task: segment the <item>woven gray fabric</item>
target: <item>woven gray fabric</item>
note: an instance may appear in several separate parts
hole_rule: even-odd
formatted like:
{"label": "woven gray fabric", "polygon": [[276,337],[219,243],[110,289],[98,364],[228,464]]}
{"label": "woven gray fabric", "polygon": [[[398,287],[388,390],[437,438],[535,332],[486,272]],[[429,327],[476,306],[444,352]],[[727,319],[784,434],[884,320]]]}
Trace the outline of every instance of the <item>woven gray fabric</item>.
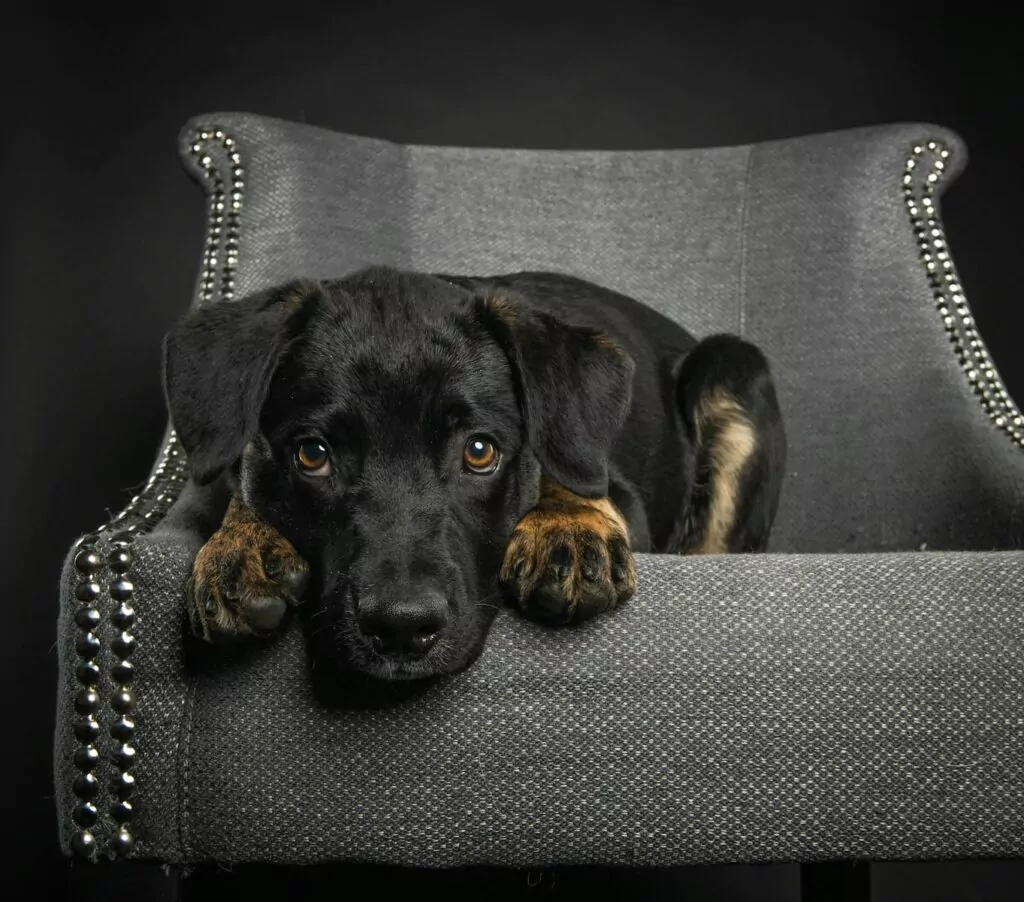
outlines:
{"label": "woven gray fabric", "polygon": [[[198,282],[198,298],[215,303],[296,276],[335,276],[370,262],[474,274],[546,267],[586,277],[642,299],[699,334],[731,330],[762,344],[774,366],[792,451],[773,548],[785,552],[903,552],[640,560],[639,596],[625,609],[578,630],[551,632],[505,615],[477,666],[398,709],[374,714],[322,710],[311,697],[299,633],[224,655],[217,668],[188,672],[182,646],[182,589],[195,549],[173,532],[138,537],[132,546],[136,649],[134,856],[175,862],[363,860],[421,865],[680,864],[707,862],[1024,855],[1024,553],[914,553],[911,549],[1018,549],[1024,529],[1024,455],[987,417],[950,348],[900,192],[909,147],[934,137],[950,148],[949,175],[964,164],[958,137],[929,125],[872,128],[737,148],[636,153],[499,151],[398,146],[253,116],[228,114],[195,120],[182,135],[183,155],[220,204]],[[58,645],[61,669],[55,761],[58,812],[65,850],[72,844],[75,664],[77,581],[70,559],[63,580]],[[99,573],[100,753],[111,753],[112,571]],[[169,446],[137,511],[163,507],[176,490],[176,451]],[[100,844],[115,834],[103,760],[93,836]],[[104,537],[94,548],[105,561],[112,547]]]}
{"label": "woven gray fabric", "polygon": [[[751,169],[745,245],[744,332],[760,344],[773,364],[790,440],[789,471],[772,540],[774,548],[802,551],[933,549],[1020,548],[1024,542],[1024,454],[990,425],[952,351],[898,190],[908,145],[923,140],[920,127],[846,133],[841,146],[823,139],[757,148]],[[945,136],[953,150],[952,165],[962,166],[966,154],[961,144]]]}
{"label": "woven gray fabric", "polygon": [[640,558],[638,596],[626,608],[577,630],[547,630],[509,614],[498,619],[489,649],[475,667],[398,709],[375,713],[322,710],[311,697],[299,630],[188,678],[180,654],[181,596],[191,554],[175,537],[140,538],[134,545],[144,606],[136,631],[143,653],[136,685],[139,704],[137,854],[169,861],[290,862],[357,860],[438,866],[480,863],[668,865],[718,861],[785,861],[835,857],[906,858],[1020,855],[1024,841],[1024,553]]}

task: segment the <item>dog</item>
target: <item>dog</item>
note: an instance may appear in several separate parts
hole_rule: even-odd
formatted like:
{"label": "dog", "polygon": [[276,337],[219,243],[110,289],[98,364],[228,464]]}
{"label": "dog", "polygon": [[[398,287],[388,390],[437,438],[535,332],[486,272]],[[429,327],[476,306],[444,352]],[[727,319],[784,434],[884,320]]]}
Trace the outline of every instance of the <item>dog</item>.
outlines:
{"label": "dog", "polygon": [[509,602],[527,616],[550,625],[577,623],[623,604],[635,591],[634,553],[704,554],[764,552],[778,506],[787,441],[768,361],[758,348],[735,335],[716,335],[700,340],[642,303],[579,278],[542,271],[473,278],[370,267],[336,280],[299,280],[240,299],[191,311],[164,338],[164,386],[170,418],[190,462],[190,481],[168,519],[201,542],[187,591],[191,627],[204,640],[272,635],[294,604],[300,609],[312,659],[347,673],[389,681],[429,679],[459,672],[477,660],[496,612]]}

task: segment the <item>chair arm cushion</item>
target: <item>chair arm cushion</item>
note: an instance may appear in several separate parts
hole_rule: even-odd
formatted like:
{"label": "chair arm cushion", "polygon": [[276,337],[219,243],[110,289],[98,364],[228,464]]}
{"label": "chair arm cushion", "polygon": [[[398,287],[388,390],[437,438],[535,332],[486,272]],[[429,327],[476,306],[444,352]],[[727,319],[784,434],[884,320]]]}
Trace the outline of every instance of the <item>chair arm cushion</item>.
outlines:
{"label": "chair arm cushion", "polygon": [[[1024,855],[1024,552],[640,557],[638,595],[619,611],[577,629],[551,630],[503,613],[478,664],[395,707],[371,712],[323,708],[312,695],[301,631],[294,625],[275,639],[219,653],[201,667],[190,664],[183,641],[183,588],[195,549],[182,534],[157,533],[118,545],[105,535],[70,554],[63,573],[59,644],[61,669],[55,771],[64,847],[88,841],[71,814],[89,792],[80,771],[95,775],[97,823],[78,811],[97,850],[119,839],[118,820],[129,822],[135,857],[177,862],[257,860],[287,864],[355,860],[427,866],[576,864],[663,865],[856,858],[910,859]],[[120,725],[118,686],[124,684],[123,660],[131,661],[135,712]],[[128,812],[108,785],[124,769],[135,778]],[[99,763],[87,763],[88,725],[90,715],[98,725]],[[82,690],[91,678],[86,662],[97,664],[96,699]]]}

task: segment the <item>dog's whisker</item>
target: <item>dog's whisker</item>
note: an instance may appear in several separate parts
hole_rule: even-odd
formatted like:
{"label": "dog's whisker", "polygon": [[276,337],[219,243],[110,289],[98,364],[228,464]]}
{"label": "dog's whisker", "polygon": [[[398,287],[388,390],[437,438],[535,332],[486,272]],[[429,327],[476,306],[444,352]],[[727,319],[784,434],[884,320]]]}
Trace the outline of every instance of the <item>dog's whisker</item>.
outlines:
{"label": "dog's whisker", "polygon": [[310,638],[323,634],[325,632],[333,632],[336,636],[343,627],[343,625],[335,621],[324,622],[320,624],[315,628],[310,631]]}

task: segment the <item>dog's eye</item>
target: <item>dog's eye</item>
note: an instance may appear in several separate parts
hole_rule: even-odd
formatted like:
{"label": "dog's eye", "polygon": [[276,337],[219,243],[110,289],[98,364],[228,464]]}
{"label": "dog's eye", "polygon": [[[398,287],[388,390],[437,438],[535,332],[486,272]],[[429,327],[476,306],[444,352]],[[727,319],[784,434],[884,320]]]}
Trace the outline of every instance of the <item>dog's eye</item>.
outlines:
{"label": "dog's eye", "polygon": [[466,470],[474,474],[481,475],[492,473],[497,469],[500,457],[498,449],[494,442],[483,436],[472,436],[466,443],[463,453],[463,462]]}
{"label": "dog's eye", "polygon": [[308,476],[321,477],[331,475],[331,463],[328,449],[322,441],[315,439],[306,439],[298,444],[295,456],[296,464],[301,472]]}

